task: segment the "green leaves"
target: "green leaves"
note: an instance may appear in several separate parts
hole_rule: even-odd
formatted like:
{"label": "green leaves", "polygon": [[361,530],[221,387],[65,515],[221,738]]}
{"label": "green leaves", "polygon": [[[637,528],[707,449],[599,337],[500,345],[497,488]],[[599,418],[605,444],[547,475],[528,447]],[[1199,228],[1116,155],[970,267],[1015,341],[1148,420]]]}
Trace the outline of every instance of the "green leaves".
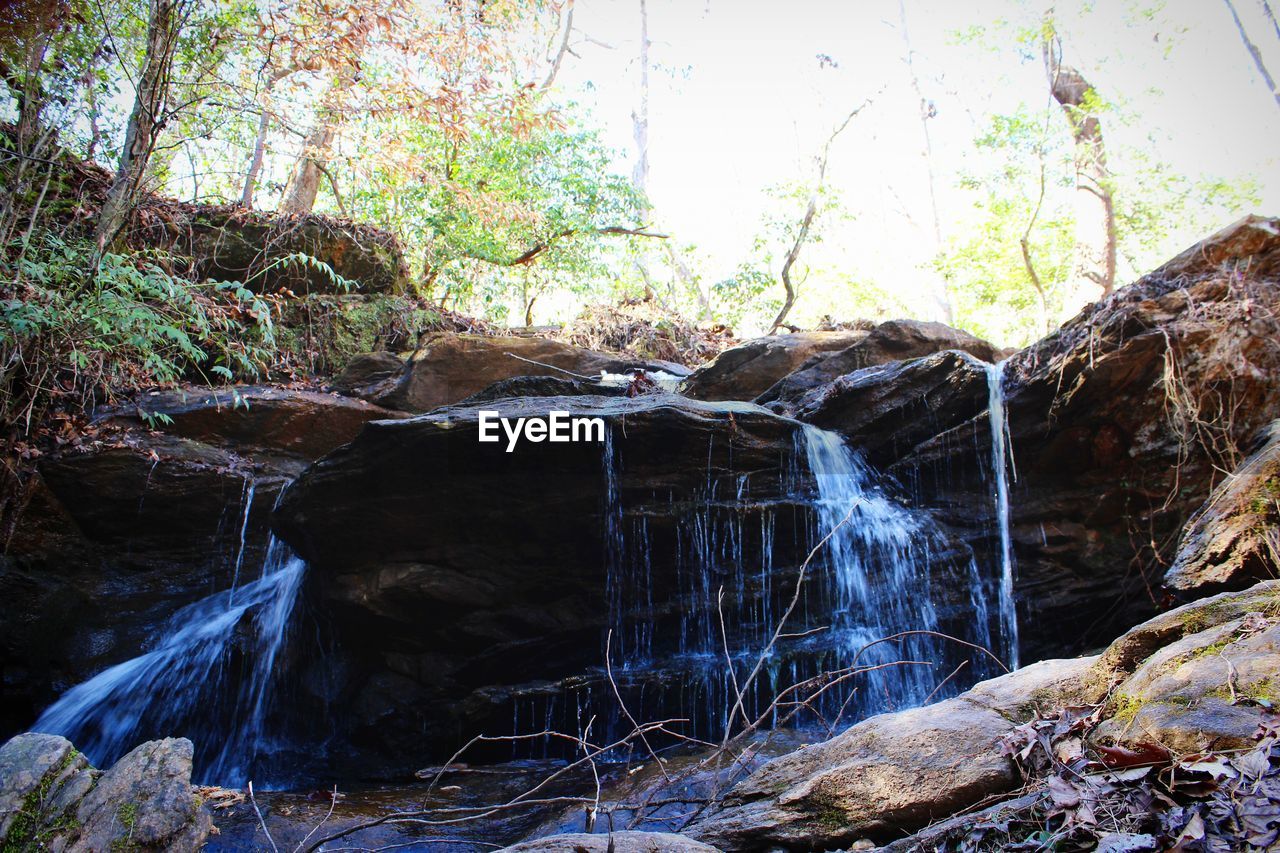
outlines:
{"label": "green leaves", "polygon": [[49,232],[36,232],[16,275],[7,276],[14,283],[0,304],[0,361],[15,367],[0,374],[6,405],[0,413],[7,424],[48,404],[56,397],[75,396],[83,404],[100,394],[193,378],[209,381],[211,376],[227,381],[259,377],[274,358],[275,342],[271,304],[237,283],[198,283],[173,276],[143,254],[105,254],[95,273],[91,272],[92,247],[85,241],[70,241]]}

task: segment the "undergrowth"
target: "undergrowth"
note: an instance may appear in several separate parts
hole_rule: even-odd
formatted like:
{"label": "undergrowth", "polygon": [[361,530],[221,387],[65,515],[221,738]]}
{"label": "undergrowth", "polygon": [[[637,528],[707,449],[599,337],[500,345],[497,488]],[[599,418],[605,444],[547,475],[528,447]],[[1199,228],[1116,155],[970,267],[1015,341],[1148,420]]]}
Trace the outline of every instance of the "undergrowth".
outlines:
{"label": "undergrowth", "polygon": [[[83,412],[122,393],[190,378],[209,383],[262,376],[272,365],[276,349],[273,302],[238,283],[193,281],[170,274],[170,257],[158,252],[104,253],[95,270],[93,247],[86,240],[67,239],[47,230],[7,245],[0,268],[0,423],[8,440],[30,438],[51,410]],[[284,258],[280,263],[299,263],[298,259]]]}

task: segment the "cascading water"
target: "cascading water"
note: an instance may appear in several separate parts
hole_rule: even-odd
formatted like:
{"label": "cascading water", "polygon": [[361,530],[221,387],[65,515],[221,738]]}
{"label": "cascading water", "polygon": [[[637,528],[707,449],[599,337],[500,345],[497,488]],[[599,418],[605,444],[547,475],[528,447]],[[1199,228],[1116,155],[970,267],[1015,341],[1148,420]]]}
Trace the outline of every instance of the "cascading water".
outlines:
{"label": "cascading water", "polygon": [[277,658],[283,646],[306,566],[284,543],[271,538],[260,578],[206,597],[179,610],[160,631],[151,651],[108,669],[65,693],[36,721],[32,731],[61,734],[77,745],[99,766],[106,766],[146,739],[165,736],[188,736],[196,745],[196,777],[206,782],[239,786],[255,771],[255,762],[272,748],[267,725]]}
{"label": "cascading water", "polygon": [[[801,435],[809,466],[817,485],[818,538],[828,537],[823,556],[838,595],[832,625],[850,657],[868,643],[907,630],[938,630],[938,621],[930,589],[933,531],[881,492],[872,468],[834,433],[806,424]],[[937,681],[927,667],[903,665],[868,672],[866,693],[884,697],[899,705],[920,704],[929,694]],[[864,653],[860,663],[886,664],[898,659],[935,660],[937,641],[917,634],[898,645],[881,643]]]}
{"label": "cascading water", "polygon": [[1014,594],[1014,566],[1010,526],[1009,473],[1013,466],[1008,444],[1007,412],[1004,395],[1004,373],[1006,361],[986,365],[988,384],[988,407],[991,438],[991,454],[995,485],[995,514],[999,531],[1001,567],[999,594],[999,610],[1001,633],[1005,640],[1005,655],[1011,667],[1016,669],[1019,665],[1019,647],[1016,605]]}
{"label": "cascading water", "polygon": [[[789,636],[773,650],[743,706],[752,717],[764,711],[777,693],[793,684],[850,666],[879,667],[826,691],[816,708],[821,720],[848,723],[871,713],[915,705],[959,688],[957,683],[938,687],[953,666],[968,665],[968,679],[998,674],[989,658],[934,635],[912,634],[887,643],[867,644],[904,631],[942,631],[991,649],[992,629],[988,614],[997,586],[965,549],[953,547],[929,516],[909,509],[892,498],[880,475],[836,434],[804,425],[778,470],[726,475],[709,447],[706,481],[690,496],[626,492],[623,444],[608,430],[603,454],[605,574],[614,676],[633,715],[687,718],[686,735],[714,739],[722,735],[735,688],[725,658],[733,660],[739,679],[755,665],[792,593],[799,560],[822,539],[828,539],[810,566],[799,604],[785,628]],[[580,726],[589,718],[608,719],[612,687],[602,686],[593,703],[589,679],[567,682],[565,692],[539,691],[519,699],[513,711],[513,732]]]}

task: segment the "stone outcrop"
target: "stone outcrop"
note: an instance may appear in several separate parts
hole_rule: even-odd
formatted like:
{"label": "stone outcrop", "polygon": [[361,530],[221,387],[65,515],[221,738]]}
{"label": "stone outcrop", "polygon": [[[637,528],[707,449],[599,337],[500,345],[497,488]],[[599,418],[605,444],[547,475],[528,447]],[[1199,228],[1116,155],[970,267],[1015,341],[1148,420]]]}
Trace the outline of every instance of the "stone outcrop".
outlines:
{"label": "stone outcrop", "polygon": [[848,348],[865,340],[871,333],[865,329],[864,330],[802,332],[764,337],[750,340],[722,352],[709,362],[692,373],[681,386],[681,393],[694,399],[707,400],[754,400],[779,381],[809,362]]}
{"label": "stone outcrop", "polygon": [[628,375],[634,369],[685,376],[689,369],[671,362],[638,360],[621,355],[599,352],[540,337],[474,335],[450,332],[433,335],[419,346],[396,373],[392,354],[382,353],[359,357],[333,382],[335,387],[388,408],[418,413],[457,403],[499,381],[525,376],[549,376],[563,378],[597,378],[603,372]]}
{"label": "stone outcrop", "polygon": [[[348,735],[363,744],[369,758],[414,770],[443,749],[455,748],[458,732],[508,731],[514,715],[537,713],[512,707],[523,697],[558,696],[561,679],[577,678],[600,665],[611,600],[629,582],[653,604],[626,617],[628,637],[641,626],[651,634],[655,661],[674,653],[685,623],[708,606],[701,581],[690,587],[686,539],[706,512],[741,514],[743,529],[760,532],[765,517],[776,515],[779,577],[796,564],[804,500],[780,487],[780,460],[792,453],[799,424],[745,403],[700,403],[664,393],[633,398],[589,396],[519,398],[444,408],[410,420],[372,422],[354,442],[316,463],[285,492],[276,515],[276,529],[309,563],[317,603],[324,608],[346,658],[338,669],[349,677],[340,701],[348,710]],[[479,410],[495,410],[506,418],[541,417],[554,410],[605,419],[609,442],[590,441],[517,445],[478,442]],[[625,513],[617,525],[643,524],[652,556],[652,578],[610,578],[605,551],[611,491]],[[742,544],[744,564],[758,558],[759,532]],[[614,656],[623,656],[622,638],[615,638]]]}
{"label": "stone outcrop", "polygon": [[6,850],[63,850],[72,853],[96,853],[100,851],[156,849],[184,853],[201,849],[213,826],[210,813],[191,788],[192,744],[183,738],[152,741],[138,746],[105,771],[95,770],[66,738],[33,733],[16,736],[0,747],[0,841]]}
{"label": "stone outcrop", "polygon": [[940,323],[910,320],[892,320],[876,326],[863,337],[844,349],[824,357],[818,357],[810,364],[782,378],[758,397],[757,402],[788,410],[810,391],[821,388],[839,377],[861,369],[891,362],[914,359],[949,350],[965,352],[984,362],[996,361],[999,353],[992,345],[968,333]]}
{"label": "stone outcrop", "polygon": [[1259,438],[1261,446],[1218,486],[1184,530],[1175,559],[1164,579],[1165,586],[1185,595],[1246,587],[1259,580],[1280,577],[1280,421],[1274,421],[1265,428]]}
{"label": "stone outcrop", "polygon": [[[1161,602],[1160,577],[1173,559],[1179,533],[1261,428],[1280,416],[1280,388],[1272,378],[1280,371],[1280,221],[1251,217],[1201,242],[1132,285],[1085,310],[1051,336],[1008,359],[1002,376],[1015,478],[1010,491],[1015,562],[1024,658],[1095,648],[1153,613]],[[844,433],[882,468],[911,486],[917,500],[972,546],[985,565],[999,559],[994,510],[987,374],[979,363],[953,352],[918,360],[861,369],[793,397],[800,418]]]}
{"label": "stone outcrop", "polygon": [[275,292],[283,288],[298,293],[342,293],[345,286],[311,263],[298,258],[299,253],[321,261],[360,293],[394,293],[406,290],[410,277],[401,246],[392,234],[373,227],[316,214],[292,217],[249,211],[237,205],[174,205],[169,212],[175,220],[158,233],[156,227],[133,230],[130,240],[144,246],[170,245],[174,251],[195,259],[193,274],[200,278],[239,282],[258,292]]}
{"label": "stone outcrop", "polygon": [[1106,649],[1095,670],[1095,681],[1112,685],[1115,715],[1097,730],[1097,738],[1127,744],[1154,742],[1177,754],[1247,746],[1259,726],[1265,709],[1280,700],[1280,581],[1266,581],[1240,592],[1227,592],[1173,609],[1125,633]]}
{"label": "stone outcrop", "polygon": [[167,434],[208,444],[242,450],[246,456],[264,456],[277,453],[309,462],[351,441],[369,420],[406,417],[403,413],[372,405],[365,400],[336,394],[267,386],[237,386],[228,389],[196,388],[152,392],[139,397],[135,413],[123,413],[115,418],[136,425],[159,424]]}

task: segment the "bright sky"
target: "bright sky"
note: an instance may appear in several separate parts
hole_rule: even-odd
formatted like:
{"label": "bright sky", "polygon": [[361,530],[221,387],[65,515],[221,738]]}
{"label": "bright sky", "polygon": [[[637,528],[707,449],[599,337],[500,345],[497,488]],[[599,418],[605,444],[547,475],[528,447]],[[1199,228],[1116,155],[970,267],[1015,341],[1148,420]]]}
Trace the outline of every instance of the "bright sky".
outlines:
{"label": "bright sky", "polygon": [[[647,0],[651,49],[650,188],[659,224],[698,249],[709,281],[728,275],[748,251],[766,204],[764,188],[810,174],[815,150],[836,123],[867,96],[875,98],[833,148],[828,178],[857,217],[827,238],[856,261],[859,271],[887,286],[900,280],[908,288],[919,285],[914,267],[932,253],[932,226],[918,102],[911,88],[897,0]],[[1141,121],[1133,127],[1107,127],[1108,138],[1150,149],[1185,174],[1255,179],[1262,187],[1264,213],[1280,214],[1280,111],[1245,50],[1224,3],[1213,0],[1169,0],[1163,4],[1105,0],[1086,13],[1074,3],[1056,3],[1065,56],[1109,99],[1122,98]],[[961,44],[958,31],[1008,20],[1031,25],[1041,17],[1038,4],[1014,0],[904,0],[915,66],[924,95],[937,106],[930,128],[944,232],[953,230],[968,201],[954,189],[956,176],[989,114],[1012,111],[1021,101],[1039,109],[1048,95],[1038,50],[1024,59],[1006,27],[1003,45],[996,36]],[[568,58],[558,84],[592,111],[629,171],[633,151],[631,113],[638,100],[639,0],[577,0],[573,57]],[[1280,73],[1280,39],[1256,0],[1234,0],[1246,25],[1275,72]],[[817,55],[829,55],[839,67],[820,69]],[[1179,234],[1178,249],[1203,235]],[[1135,10],[1157,8],[1150,21]]]}

